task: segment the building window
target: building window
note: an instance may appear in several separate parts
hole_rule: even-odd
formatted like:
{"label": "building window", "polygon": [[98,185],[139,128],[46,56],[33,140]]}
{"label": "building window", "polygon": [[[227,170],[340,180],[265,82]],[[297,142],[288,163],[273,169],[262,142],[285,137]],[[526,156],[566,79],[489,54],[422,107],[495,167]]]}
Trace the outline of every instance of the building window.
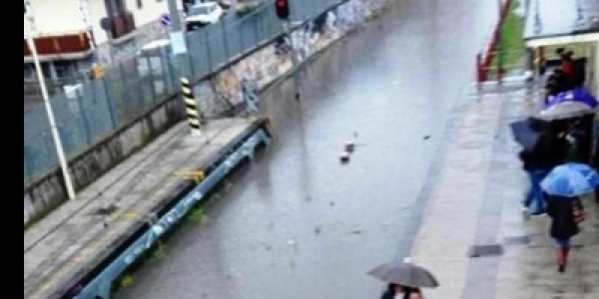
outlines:
{"label": "building window", "polygon": [[136,3],[137,3],[137,7],[138,9],[142,9],[143,7],[143,0],[137,0]]}

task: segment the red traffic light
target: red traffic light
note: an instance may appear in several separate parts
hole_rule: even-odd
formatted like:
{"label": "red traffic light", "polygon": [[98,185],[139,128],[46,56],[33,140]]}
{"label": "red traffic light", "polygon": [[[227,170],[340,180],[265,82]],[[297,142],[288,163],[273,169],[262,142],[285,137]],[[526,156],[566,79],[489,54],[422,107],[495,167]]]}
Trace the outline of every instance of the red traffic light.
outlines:
{"label": "red traffic light", "polygon": [[289,17],[290,13],[288,0],[276,0],[275,3],[275,8],[276,14],[279,18],[283,20],[287,20]]}

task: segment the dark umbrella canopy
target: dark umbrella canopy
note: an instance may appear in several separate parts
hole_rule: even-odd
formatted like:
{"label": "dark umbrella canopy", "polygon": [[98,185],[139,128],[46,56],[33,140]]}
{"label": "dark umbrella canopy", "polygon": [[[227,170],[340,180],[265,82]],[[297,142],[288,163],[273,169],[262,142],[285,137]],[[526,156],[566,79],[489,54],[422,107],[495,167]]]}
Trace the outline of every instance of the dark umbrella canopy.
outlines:
{"label": "dark umbrella canopy", "polygon": [[379,266],[368,272],[368,274],[385,282],[394,283],[415,288],[435,288],[439,286],[437,279],[427,270],[411,263],[406,263],[394,264],[388,263]]}
{"label": "dark umbrella canopy", "polygon": [[548,128],[549,123],[542,120],[537,119],[533,118],[528,118],[528,119],[517,121],[510,124],[510,127],[514,137],[515,141],[519,143],[524,149],[528,150],[532,150],[536,144],[542,132]]}

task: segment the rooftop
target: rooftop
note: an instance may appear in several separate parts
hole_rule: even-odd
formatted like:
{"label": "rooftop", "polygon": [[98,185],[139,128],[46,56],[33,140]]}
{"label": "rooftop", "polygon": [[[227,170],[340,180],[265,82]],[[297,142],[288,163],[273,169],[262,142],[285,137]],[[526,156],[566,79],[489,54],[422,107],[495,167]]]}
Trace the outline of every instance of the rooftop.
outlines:
{"label": "rooftop", "polygon": [[530,0],[529,4],[525,27],[524,38],[529,46],[539,46],[553,44],[580,42],[599,41],[599,0]]}

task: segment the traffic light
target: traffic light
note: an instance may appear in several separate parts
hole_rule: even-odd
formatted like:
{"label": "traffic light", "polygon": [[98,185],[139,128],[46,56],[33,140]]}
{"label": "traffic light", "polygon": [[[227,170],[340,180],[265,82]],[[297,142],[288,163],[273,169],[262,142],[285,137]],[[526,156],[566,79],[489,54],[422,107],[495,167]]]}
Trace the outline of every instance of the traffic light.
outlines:
{"label": "traffic light", "polygon": [[288,0],[277,0],[275,1],[275,5],[276,15],[282,20],[286,20],[289,18],[290,12]]}

